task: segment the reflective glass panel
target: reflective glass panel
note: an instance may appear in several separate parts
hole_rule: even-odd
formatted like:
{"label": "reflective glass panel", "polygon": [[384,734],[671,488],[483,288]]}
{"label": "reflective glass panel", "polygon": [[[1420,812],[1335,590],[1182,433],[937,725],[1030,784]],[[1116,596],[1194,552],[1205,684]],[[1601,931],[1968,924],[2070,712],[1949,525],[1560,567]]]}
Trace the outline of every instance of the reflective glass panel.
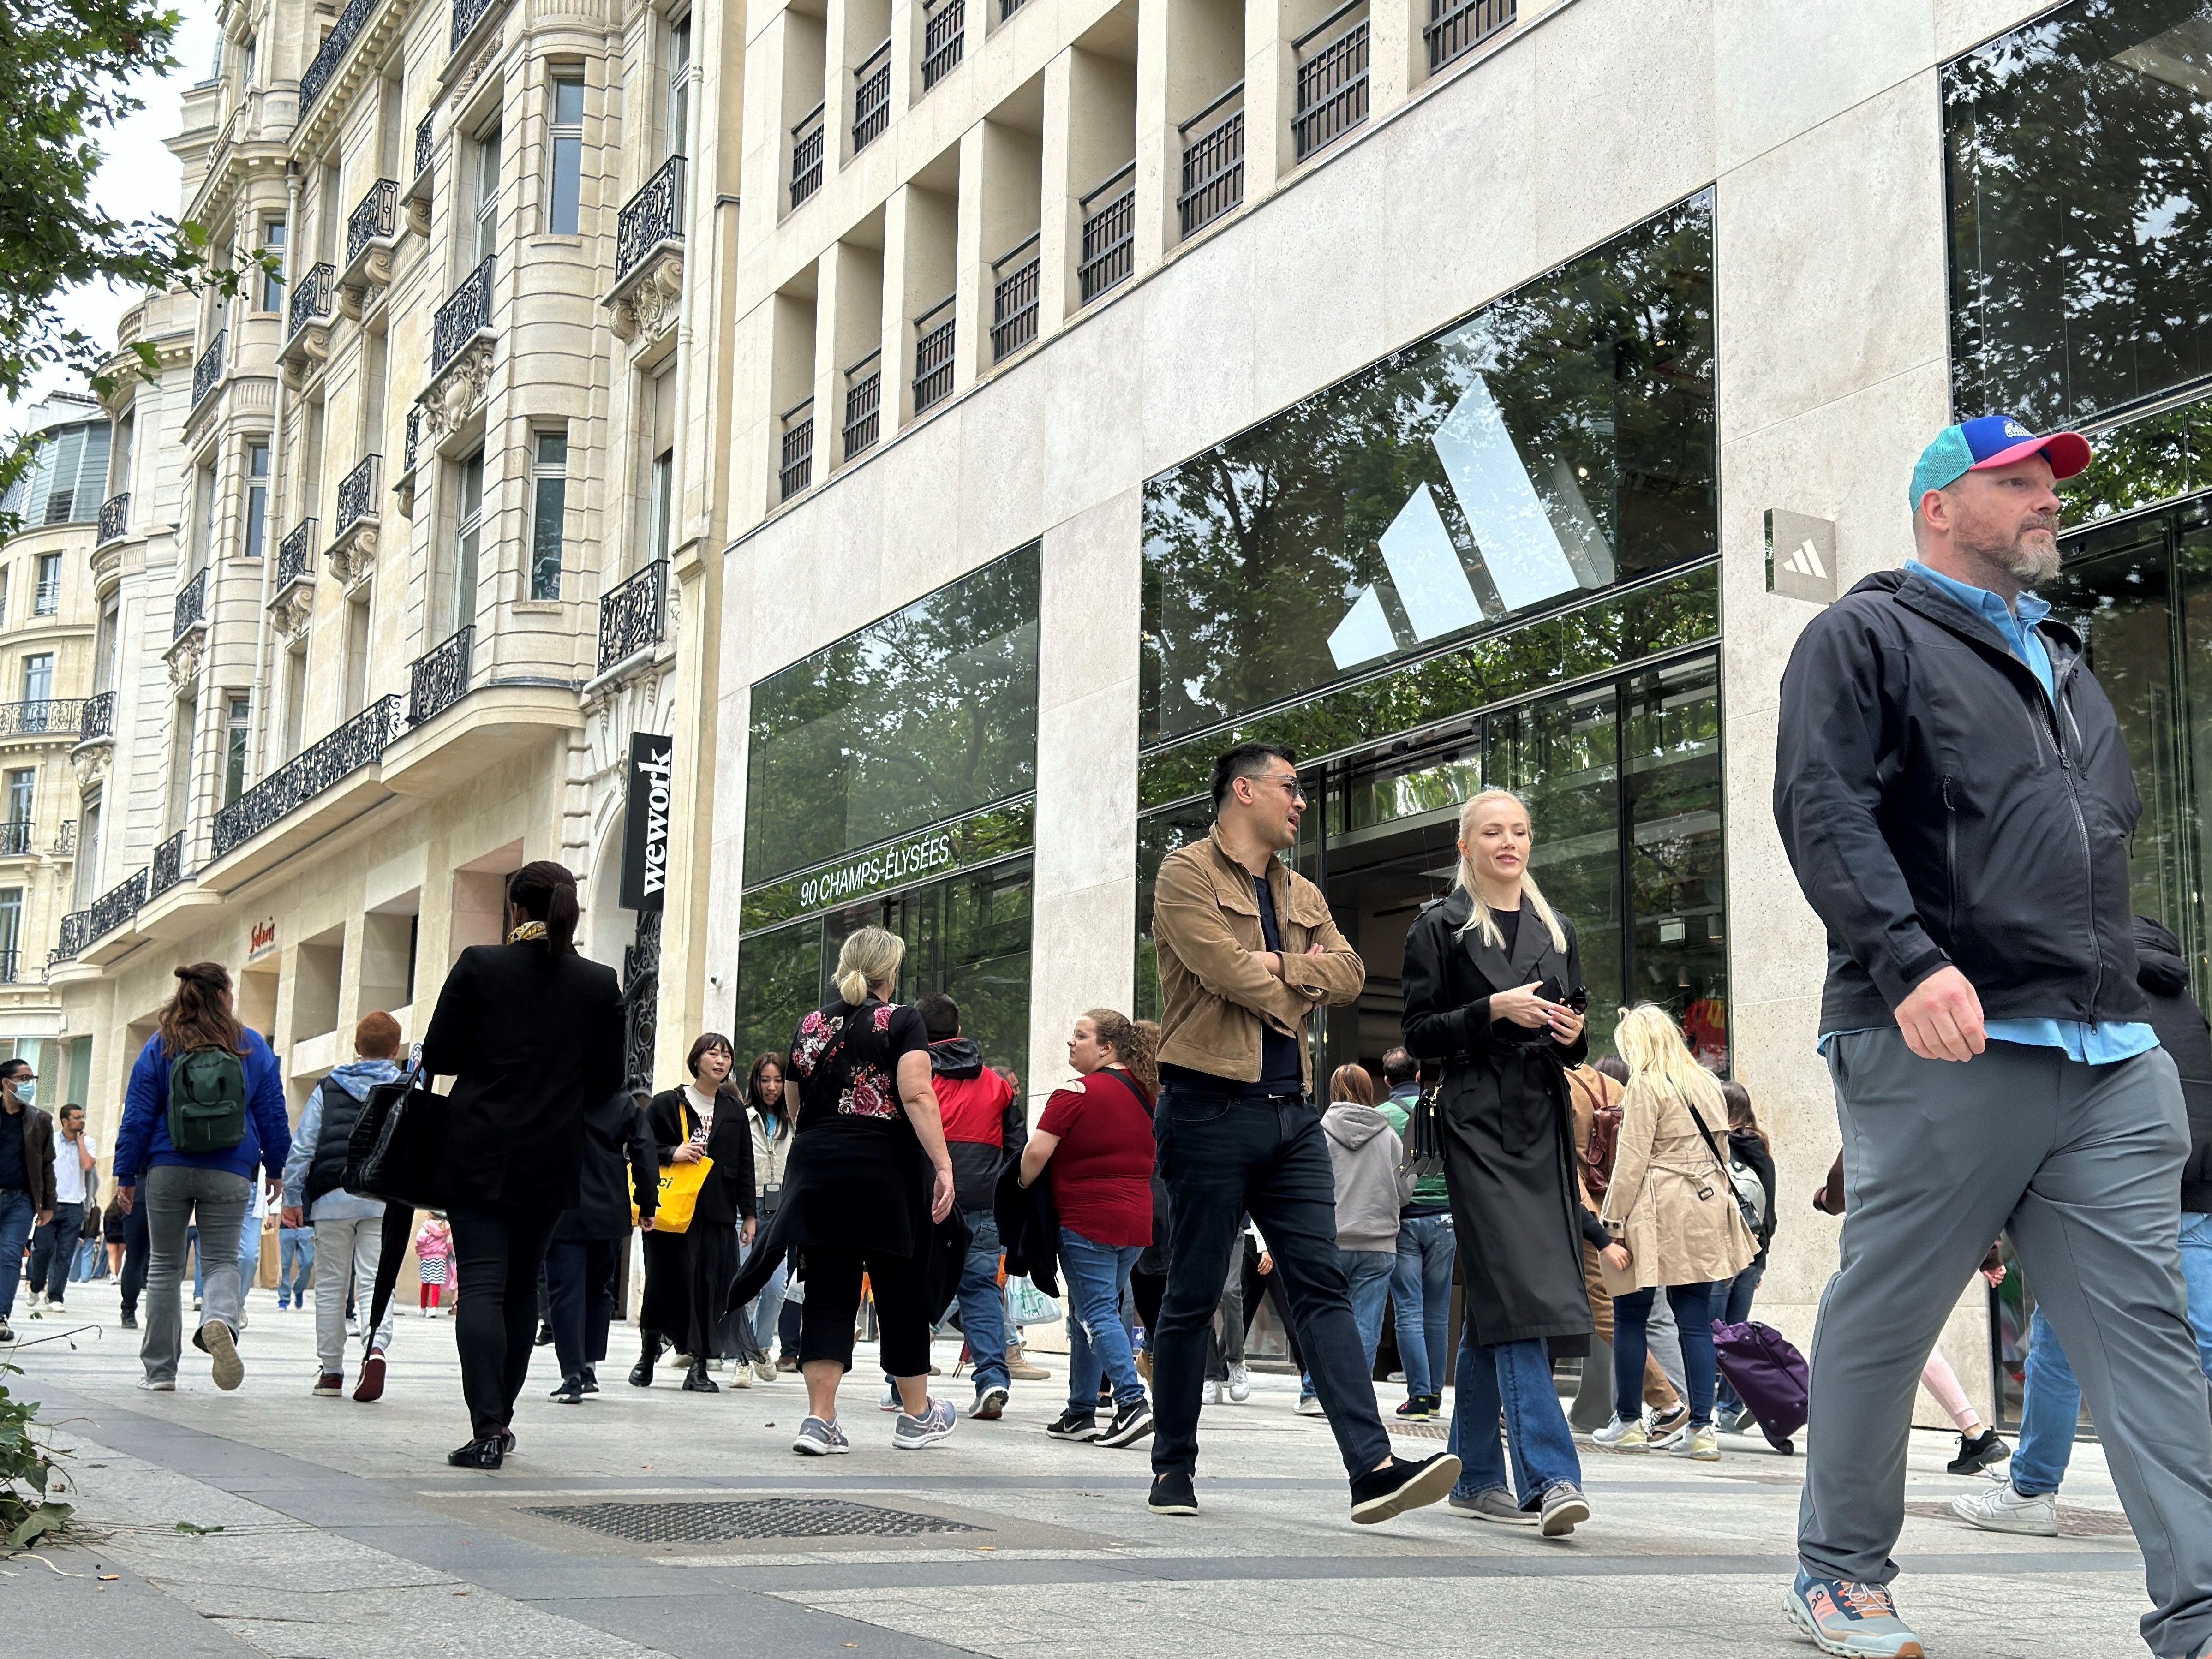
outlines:
{"label": "reflective glass panel", "polygon": [[1635,676],[1629,682],[1622,739],[1626,761],[1623,796],[1629,842],[1627,868],[1634,926],[1626,1000],[1661,1003],[1680,1023],[1697,1057],[1725,1076],[1729,1064],[1719,703],[1717,666],[1708,660]]}

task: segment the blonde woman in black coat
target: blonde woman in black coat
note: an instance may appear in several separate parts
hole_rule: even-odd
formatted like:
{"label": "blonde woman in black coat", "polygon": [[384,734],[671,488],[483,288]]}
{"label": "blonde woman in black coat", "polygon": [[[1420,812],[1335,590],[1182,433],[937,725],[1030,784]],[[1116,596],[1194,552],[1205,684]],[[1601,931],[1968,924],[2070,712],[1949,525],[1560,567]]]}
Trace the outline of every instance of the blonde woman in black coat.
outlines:
{"label": "blonde woman in black coat", "polygon": [[[681,1233],[659,1227],[645,1236],[646,1283],[639,1316],[643,1353],[629,1377],[633,1386],[650,1387],[656,1361],[672,1345],[690,1359],[683,1387],[686,1391],[716,1393],[720,1388],[707,1371],[709,1358],[751,1355],[750,1333],[740,1330],[743,1316],[726,1311],[726,1293],[738,1270],[740,1242],[749,1243],[755,1231],[757,1209],[751,1127],[744,1099],[729,1081],[734,1054],[728,1038],[710,1031],[696,1039],[686,1059],[692,1083],[657,1094],[647,1107],[647,1121],[664,1168],[712,1159],[689,1224]],[[732,1387],[750,1386],[750,1363],[732,1371]]]}

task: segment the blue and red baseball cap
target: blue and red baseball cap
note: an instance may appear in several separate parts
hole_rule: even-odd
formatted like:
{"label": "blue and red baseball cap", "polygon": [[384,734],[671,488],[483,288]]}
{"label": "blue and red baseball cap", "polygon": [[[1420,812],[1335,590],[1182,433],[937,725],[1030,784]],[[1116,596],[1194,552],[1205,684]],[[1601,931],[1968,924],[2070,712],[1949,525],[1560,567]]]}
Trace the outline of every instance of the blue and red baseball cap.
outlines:
{"label": "blue and red baseball cap", "polygon": [[1968,471],[2004,466],[2040,452],[2058,479],[2072,477],[2088,467],[2092,453],[2088,441],[2078,433],[2065,431],[2038,435],[2014,416],[1993,414],[1947,427],[1925,447],[1914,467],[1909,505],[1916,513],[1925,493],[1946,488]]}

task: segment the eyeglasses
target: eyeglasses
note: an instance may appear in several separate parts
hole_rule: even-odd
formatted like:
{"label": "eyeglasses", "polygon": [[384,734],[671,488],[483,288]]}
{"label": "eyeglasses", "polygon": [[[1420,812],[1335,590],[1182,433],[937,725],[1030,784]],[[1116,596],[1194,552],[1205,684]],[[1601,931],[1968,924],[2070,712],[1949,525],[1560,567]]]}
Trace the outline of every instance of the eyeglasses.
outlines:
{"label": "eyeglasses", "polygon": [[1270,782],[1281,786],[1291,799],[1303,802],[1306,799],[1297,774],[1275,774],[1270,773],[1255,779],[1255,782]]}

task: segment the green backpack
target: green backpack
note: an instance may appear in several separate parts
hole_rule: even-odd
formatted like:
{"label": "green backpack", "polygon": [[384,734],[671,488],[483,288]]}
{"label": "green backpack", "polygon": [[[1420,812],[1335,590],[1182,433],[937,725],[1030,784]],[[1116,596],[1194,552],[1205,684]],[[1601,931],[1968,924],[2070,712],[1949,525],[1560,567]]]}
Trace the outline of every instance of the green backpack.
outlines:
{"label": "green backpack", "polygon": [[214,1154],[237,1147],[246,1135],[247,1089],[240,1055],[225,1048],[204,1048],[184,1052],[172,1062],[168,1077],[167,1132],[174,1152],[185,1156]]}

